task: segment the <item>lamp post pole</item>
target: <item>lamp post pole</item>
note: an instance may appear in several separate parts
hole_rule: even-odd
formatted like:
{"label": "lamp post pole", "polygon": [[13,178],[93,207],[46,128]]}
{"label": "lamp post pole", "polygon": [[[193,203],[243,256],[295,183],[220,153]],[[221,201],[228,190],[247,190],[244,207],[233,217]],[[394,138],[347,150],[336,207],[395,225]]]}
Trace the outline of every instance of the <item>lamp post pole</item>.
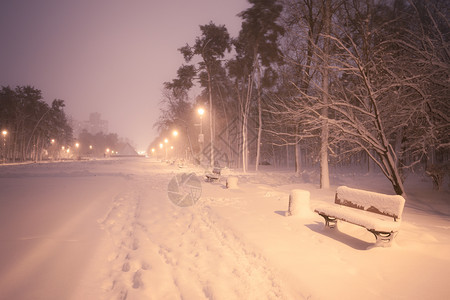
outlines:
{"label": "lamp post pole", "polygon": [[8,133],[7,129],[2,131],[3,141],[3,165],[6,161],[6,137]]}
{"label": "lamp post pole", "polygon": [[165,159],[167,162],[167,153],[168,143],[168,139],[166,138],[164,139],[165,147],[164,145],[165,153]]}
{"label": "lamp post pole", "polygon": [[[202,127],[203,127],[202,123],[203,116],[205,112],[206,111],[202,108],[199,108],[198,111],[197,111],[200,116],[200,133],[198,139],[199,144],[200,148],[200,156],[203,150],[203,146],[204,140],[203,130]],[[201,158],[200,159],[201,161]]]}

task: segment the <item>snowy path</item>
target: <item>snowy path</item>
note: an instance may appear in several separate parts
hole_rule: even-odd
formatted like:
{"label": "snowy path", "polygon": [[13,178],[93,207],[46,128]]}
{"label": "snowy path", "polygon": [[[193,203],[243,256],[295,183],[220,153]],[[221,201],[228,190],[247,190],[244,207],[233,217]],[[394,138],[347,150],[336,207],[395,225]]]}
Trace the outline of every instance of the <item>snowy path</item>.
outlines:
{"label": "snowy path", "polygon": [[[362,228],[343,223],[336,232],[323,230],[323,221],[319,216],[303,219],[284,216],[290,189],[299,187],[311,191],[312,206],[323,201],[332,201],[334,190],[318,190],[313,184],[295,183],[282,173],[240,176],[239,189],[227,190],[222,183],[202,183],[202,197],[193,207],[178,207],[168,199],[167,186],[174,174],[189,171],[144,159],[38,164],[15,166],[0,166],[0,299],[272,299],[446,299],[450,292],[447,282],[450,275],[450,212],[448,204],[439,206],[425,198],[408,203],[397,243],[391,249],[369,249],[374,241],[373,236]],[[340,180],[354,180],[341,175]],[[445,198],[447,194],[442,193],[436,196]],[[363,184],[361,176],[356,183]]]}
{"label": "snowy path", "polygon": [[[124,190],[114,198],[112,206],[104,219],[99,221],[102,229],[106,230],[112,244],[107,254],[107,264],[97,269],[103,269],[101,287],[107,292],[105,296],[90,294],[89,298],[120,299],[204,299],[284,299],[281,286],[263,258],[257,253],[249,252],[248,247],[235,237],[231,231],[222,227],[211,218],[206,208],[200,204],[193,207],[181,208],[173,205],[167,198],[167,184],[173,175],[152,174],[130,180]],[[95,290],[95,285],[84,290],[78,295],[86,297],[86,290]]]}

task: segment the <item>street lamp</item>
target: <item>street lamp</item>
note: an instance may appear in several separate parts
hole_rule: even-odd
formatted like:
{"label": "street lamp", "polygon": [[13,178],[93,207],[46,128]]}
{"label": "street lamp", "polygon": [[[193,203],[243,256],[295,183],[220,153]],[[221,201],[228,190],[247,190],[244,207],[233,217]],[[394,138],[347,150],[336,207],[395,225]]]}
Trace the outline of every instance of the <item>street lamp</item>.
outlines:
{"label": "street lamp", "polygon": [[78,143],[77,141],[75,144],[76,151],[75,149],[74,155],[76,155],[75,159],[76,158],[78,160],[82,159],[81,158],[79,149],[80,145],[79,141]]}
{"label": "street lamp", "polygon": [[[210,165],[213,166],[214,164],[214,148],[213,141],[214,137],[213,133],[213,129],[212,108],[212,104],[211,93],[210,96],[209,116],[210,130],[210,147],[211,145],[210,154]],[[197,111],[200,116],[201,121],[200,126],[200,130],[199,141],[201,149],[201,151],[203,147],[204,138],[202,130],[202,117],[205,112],[204,108],[199,108]]]}
{"label": "street lamp", "polygon": [[53,137],[50,141],[50,152],[49,154],[51,155],[51,159],[53,160],[57,159],[56,154],[57,156],[57,152],[58,152],[56,147],[55,146],[56,141]]}
{"label": "street lamp", "polygon": [[6,161],[6,137],[8,133],[8,131],[6,130],[2,130],[3,142],[3,163],[7,162]]}
{"label": "street lamp", "polygon": [[[176,130],[173,130],[172,135],[175,137],[177,137],[179,134],[180,133]],[[178,159],[178,155],[175,155],[176,159]],[[171,146],[171,149],[173,149],[173,146]]]}
{"label": "street lamp", "polygon": [[197,111],[200,116],[200,134],[203,134],[202,129],[202,119],[203,115],[205,112],[206,111],[202,108],[199,108]]}
{"label": "street lamp", "polygon": [[165,138],[164,141],[165,145],[166,143],[165,150],[165,160],[167,160],[167,147],[168,149],[167,143],[169,142],[167,138]]}
{"label": "street lamp", "polygon": [[200,145],[200,152],[201,152],[203,148],[204,138],[202,127],[203,127],[202,122],[203,124],[202,118],[203,120],[203,116],[205,112],[206,111],[202,108],[198,108],[198,110],[197,111],[200,117],[200,133],[198,137],[198,141]]}

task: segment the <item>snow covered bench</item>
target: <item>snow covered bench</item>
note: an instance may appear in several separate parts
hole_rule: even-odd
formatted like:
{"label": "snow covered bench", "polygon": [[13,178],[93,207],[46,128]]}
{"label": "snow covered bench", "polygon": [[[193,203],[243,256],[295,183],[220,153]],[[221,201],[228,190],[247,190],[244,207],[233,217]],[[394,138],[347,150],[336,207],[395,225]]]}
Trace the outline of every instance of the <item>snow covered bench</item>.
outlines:
{"label": "snow covered bench", "polygon": [[221,173],[221,168],[217,167],[214,167],[211,173],[208,173],[204,176],[206,176],[206,180],[210,182],[215,181],[220,179]]}
{"label": "snow covered bench", "polygon": [[404,197],[397,195],[388,195],[340,186],[337,188],[335,196],[335,205],[322,205],[313,210],[325,219],[325,227],[334,228],[337,224],[337,220],[345,221],[365,228],[376,236],[377,244],[382,246],[389,245],[399,230],[401,218],[405,202]]}

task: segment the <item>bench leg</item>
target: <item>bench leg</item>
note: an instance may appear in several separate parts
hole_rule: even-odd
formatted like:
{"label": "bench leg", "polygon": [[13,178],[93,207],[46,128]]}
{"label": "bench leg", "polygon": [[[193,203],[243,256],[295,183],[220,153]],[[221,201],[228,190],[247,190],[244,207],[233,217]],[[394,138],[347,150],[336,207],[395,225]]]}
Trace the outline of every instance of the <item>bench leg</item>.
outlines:
{"label": "bench leg", "polygon": [[389,247],[392,243],[393,240],[397,233],[398,232],[383,232],[367,229],[375,236],[376,240],[376,244],[383,247]]}
{"label": "bench leg", "polygon": [[337,224],[337,219],[333,217],[328,216],[323,214],[318,214],[323,217],[325,221],[325,227],[332,228],[336,228]]}

